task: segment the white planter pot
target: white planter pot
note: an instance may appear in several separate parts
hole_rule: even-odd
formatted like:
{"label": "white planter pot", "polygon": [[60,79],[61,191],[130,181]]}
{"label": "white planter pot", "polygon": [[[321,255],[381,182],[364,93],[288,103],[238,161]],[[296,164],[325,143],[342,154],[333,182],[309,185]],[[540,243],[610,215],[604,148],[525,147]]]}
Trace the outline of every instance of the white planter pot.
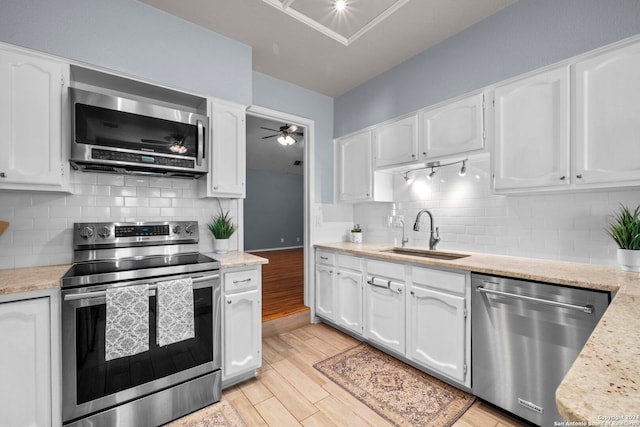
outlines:
{"label": "white planter pot", "polygon": [[640,272],[640,250],[635,250],[617,249],[617,260],[618,264],[623,270],[636,272]]}
{"label": "white planter pot", "polygon": [[223,254],[228,252],[229,250],[229,240],[231,239],[218,239],[214,238],[214,251],[217,253]]}
{"label": "white planter pot", "polygon": [[350,235],[352,244],[353,243],[362,243],[363,239],[363,233],[361,232],[351,232]]}

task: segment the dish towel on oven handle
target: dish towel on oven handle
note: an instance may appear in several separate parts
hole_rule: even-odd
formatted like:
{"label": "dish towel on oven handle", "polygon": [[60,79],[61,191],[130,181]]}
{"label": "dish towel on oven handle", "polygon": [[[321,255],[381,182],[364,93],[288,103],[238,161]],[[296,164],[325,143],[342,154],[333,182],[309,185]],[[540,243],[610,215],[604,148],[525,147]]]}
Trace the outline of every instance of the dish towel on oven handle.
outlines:
{"label": "dish towel on oven handle", "polygon": [[107,361],[144,352],[149,350],[149,285],[141,285],[110,288],[106,290],[106,321],[105,344],[105,360]]}
{"label": "dish towel on oven handle", "polygon": [[158,322],[157,325],[157,341],[159,346],[164,346],[195,337],[194,318],[194,309],[193,282],[191,278],[180,279],[157,283]]}

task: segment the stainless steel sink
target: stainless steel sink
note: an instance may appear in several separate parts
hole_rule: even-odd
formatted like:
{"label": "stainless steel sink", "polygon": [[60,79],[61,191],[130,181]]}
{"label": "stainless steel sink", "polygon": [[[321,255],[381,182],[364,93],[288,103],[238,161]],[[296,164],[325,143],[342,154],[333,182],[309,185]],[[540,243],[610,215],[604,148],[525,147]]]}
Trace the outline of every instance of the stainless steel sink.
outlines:
{"label": "stainless steel sink", "polygon": [[455,260],[470,256],[466,254],[453,253],[436,250],[421,249],[401,248],[392,248],[394,249],[382,250],[381,252],[393,253],[402,255],[406,255],[445,260]]}

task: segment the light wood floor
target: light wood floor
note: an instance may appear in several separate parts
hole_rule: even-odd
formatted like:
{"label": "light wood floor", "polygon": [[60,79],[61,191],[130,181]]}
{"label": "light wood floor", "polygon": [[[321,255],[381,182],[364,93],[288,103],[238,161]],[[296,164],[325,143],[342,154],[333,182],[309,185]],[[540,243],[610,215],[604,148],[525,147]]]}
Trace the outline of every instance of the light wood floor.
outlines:
{"label": "light wood floor", "polygon": [[[263,366],[259,371],[258,377],[223,391],[223,398],[231,402],[248,426],[267,426],[276,427],[299,426],[311,427],[352,426],[391,426],[386,420],[313,368],[313,364],[357,345],[358,341],[324,324],[313,324],[263,339]],[[454,427],[506,427],[524,425],[482,402],[476,402],[454,425]]]}
{"label": "light wood floor", "polygon": [[304,263],[303,248],[255,252],[253,254],[268,259],[269,263],[262,266],[262,320],[267,321],[299,312],[309,310],[304,305]]}

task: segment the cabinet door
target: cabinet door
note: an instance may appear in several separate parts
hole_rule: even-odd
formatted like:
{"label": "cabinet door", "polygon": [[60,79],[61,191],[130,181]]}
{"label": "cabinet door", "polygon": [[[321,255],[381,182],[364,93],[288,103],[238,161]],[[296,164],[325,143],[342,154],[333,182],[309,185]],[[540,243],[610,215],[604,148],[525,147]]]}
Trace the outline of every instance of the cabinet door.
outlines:
{"label": "cabinet door", "polygon": [[399,165],[410,163],[417,161],[418,147],[418,130],[417,115],[414,115],[383,126],[376,129],[374,135],[374,163],[376,168]]}
{"label": "cabinet door", "polygon": [[320,265],[316,265],[316,314],[330,320],[335,320],[335,290],[334,275],[335,275],[333,267],[324,266]]}
{"label": "cabinet door", "polygon": [[256,369],[261,366],[261,317],[260,294],[259,290],[254,290],[225,296],[223,300],[224,319],[223,380],[238,374]]}
{"label": "cabinet door", "polygon": [[356,333],[361,336],[363,332],[362,325],[362,274],[343,270],[338,270],[337,275],[336,289],[337,297],[337,318],[336,320],[339,325]]}
{"label": "cabinet door", "polygon": [[49,305],[49,298],[39,298],[23,301],[0,303],[0,335],[2,342],[0,349],[0,399],[2,406],[0,413],[0,426],[50,426],[52,422],[51,390],[51,348],[50,343],[51,335]]}
{"label": "cabinet door", "polygon": [[421,287],[412,287],[409,302],[409,315],[407,321],[411,328],[408,340],[407,356],[413,360],[446,376],[462,383],[465,381],[466,371],[466,321],[465,298]]}
{"label": "cabinet door", "polygon": [[372,159],[371,154],[371,132],[367,131],[338,140],[339,169],[339,201],[363,201],[372,199],[373,191]]}
{"label": "cabinet door", "polygon": [[422,133],[420,155],[421,159],[438,157],[463,153],[482,149],[484,145],[484,109],[483,94],[478,94],[435,109],[421,112]]}
{"label": "cabinet door", "polygon": [[[62,140],[62,117],[63,93],[68,67],[61,63],[18,52],[0,50],[0,128],[0,187],[5,184],[34,185],[46,185],[41,189],[54,189],[63,185]],[[21,188],[15,185],[9,188]]]}
{"label": "cabinet door", "polygon": [[569,152],[570,148],[569,129],[569,67],[564,67],[545,72],[496,88],[494,93],[495,107],[495,129],[493,174],[495,190],[501,190],[524,188],[567,186],[569,182]]}
{"label": "cabinet door", "polygon": [[405,313],[404,286],[398,283],[392,282],[389,288],[380,287],[369,284],[365,286],[365,338],[371,341],[375,342],[400,354],[404,354],[405,350]]}
{"label": "cabinet door", "polygon": [[640,42],[578,63],[575,67],[576,77],[576,142],[575,159],[577,184],[633,181],[640,182]]}
{"label": "cabinet door", "polygon": [[246,143],[245,110],[244,106],[231,105],[212,100],[211,105],[211,139],[209,195],[216,197],[245,198],[246,160]]}

